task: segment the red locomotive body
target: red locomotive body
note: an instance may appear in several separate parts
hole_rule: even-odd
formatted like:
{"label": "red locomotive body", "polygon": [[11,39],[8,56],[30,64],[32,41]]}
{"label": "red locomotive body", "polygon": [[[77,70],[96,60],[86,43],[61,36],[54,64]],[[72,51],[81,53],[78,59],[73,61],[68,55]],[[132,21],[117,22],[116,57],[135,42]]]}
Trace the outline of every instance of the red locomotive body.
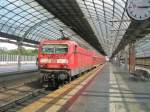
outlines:
{"label": "red locomotive body", "polygon": [[49,86],[58,87],[59,84],[65,81],[70,81],[72,77],[85,71],[91,69],[99,64],[103,64],[105,61],[105,57],[101,55],[98,55],[93,51],[88,50],[79,46],[76,42],[69,40],[45,40],[40,43],[38,57],[38,65],[42,75],[41,81],[43,85],[45,83],[49,85]]}

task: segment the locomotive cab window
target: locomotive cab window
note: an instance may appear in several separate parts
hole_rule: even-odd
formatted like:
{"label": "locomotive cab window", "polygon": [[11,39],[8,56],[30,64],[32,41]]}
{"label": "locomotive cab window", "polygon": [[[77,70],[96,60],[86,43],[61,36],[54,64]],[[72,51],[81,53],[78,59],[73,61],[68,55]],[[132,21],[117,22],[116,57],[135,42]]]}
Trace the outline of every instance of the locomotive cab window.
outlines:
{"label": "locomotive cab window", "polygon": [[48,45],[43,45],[42,52],[44,54],[64,54],[68,52],[68,45],[64,44],[46,44]]}

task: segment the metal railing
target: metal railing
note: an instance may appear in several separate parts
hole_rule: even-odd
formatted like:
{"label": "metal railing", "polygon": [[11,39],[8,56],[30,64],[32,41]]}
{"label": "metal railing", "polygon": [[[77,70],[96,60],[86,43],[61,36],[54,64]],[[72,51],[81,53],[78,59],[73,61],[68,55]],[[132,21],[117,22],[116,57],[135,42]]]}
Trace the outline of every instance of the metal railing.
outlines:
{"label": "metal railing", "polygon": [[[0,65],[11,64],[17,64],[18,63],[18,59],[19,55],[9,54],[0,54]],[[21,63],[25,64],[28,63],[36,63],[36,56],[31,56],[21,55]]]}

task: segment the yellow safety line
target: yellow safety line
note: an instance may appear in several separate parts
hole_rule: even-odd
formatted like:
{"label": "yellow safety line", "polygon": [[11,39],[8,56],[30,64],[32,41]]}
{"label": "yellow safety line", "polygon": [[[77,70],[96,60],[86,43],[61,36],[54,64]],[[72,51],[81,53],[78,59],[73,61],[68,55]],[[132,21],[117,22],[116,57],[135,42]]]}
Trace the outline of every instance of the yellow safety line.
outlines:
{"label": "yellow safety line", "polygon": [[84,85],[96,75],[99,71],[98,69],[97,71],[93,73],[90,77],[87,77],[89,78],[84,81],[74,89],[66,95],[63,97],[57,102],[46,111],[47,112],[57,112],[61,109],[63,105],[65,105],[66,102],[80,90]]}
{"label": "yellow safety line", "polygon": [[[41,98],[35,102],[20,110],[18,111],[21,112],[36,112],[37,111],[45,105],[51,101],[55,98],[59,97],[60,95],[69,89],[75,86],[84,80],[88,77],[89,77],[90,74],[92,77],[91,72],[92,74],[95,69],[91,71],[90,72],[82,76],[68,84],[67,84],[61,88],[49,94],[42,98]],[[99,66],[98,68],[95,70],[99,70]]]}

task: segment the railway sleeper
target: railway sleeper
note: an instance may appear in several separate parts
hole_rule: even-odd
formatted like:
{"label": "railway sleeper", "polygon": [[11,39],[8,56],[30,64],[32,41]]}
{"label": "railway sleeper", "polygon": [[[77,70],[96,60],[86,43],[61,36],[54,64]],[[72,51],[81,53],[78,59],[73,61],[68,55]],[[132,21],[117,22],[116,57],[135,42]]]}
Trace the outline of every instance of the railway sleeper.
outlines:
{"label": "railway sleeper", "polygon": [[0,106],[0,112],[6,112],[7,110],[11,110],[12,112],[12,108],[14,108],[18,106],[24,106],[24,102],[28,101],[28,100],[33,98],[34,97],[38,96],[40,94],[44,94],[43,91],[45,90],[41,89],[36,89],[38,90],[34,90],[22,96],[19,96],[19,97],[12,100]]}

